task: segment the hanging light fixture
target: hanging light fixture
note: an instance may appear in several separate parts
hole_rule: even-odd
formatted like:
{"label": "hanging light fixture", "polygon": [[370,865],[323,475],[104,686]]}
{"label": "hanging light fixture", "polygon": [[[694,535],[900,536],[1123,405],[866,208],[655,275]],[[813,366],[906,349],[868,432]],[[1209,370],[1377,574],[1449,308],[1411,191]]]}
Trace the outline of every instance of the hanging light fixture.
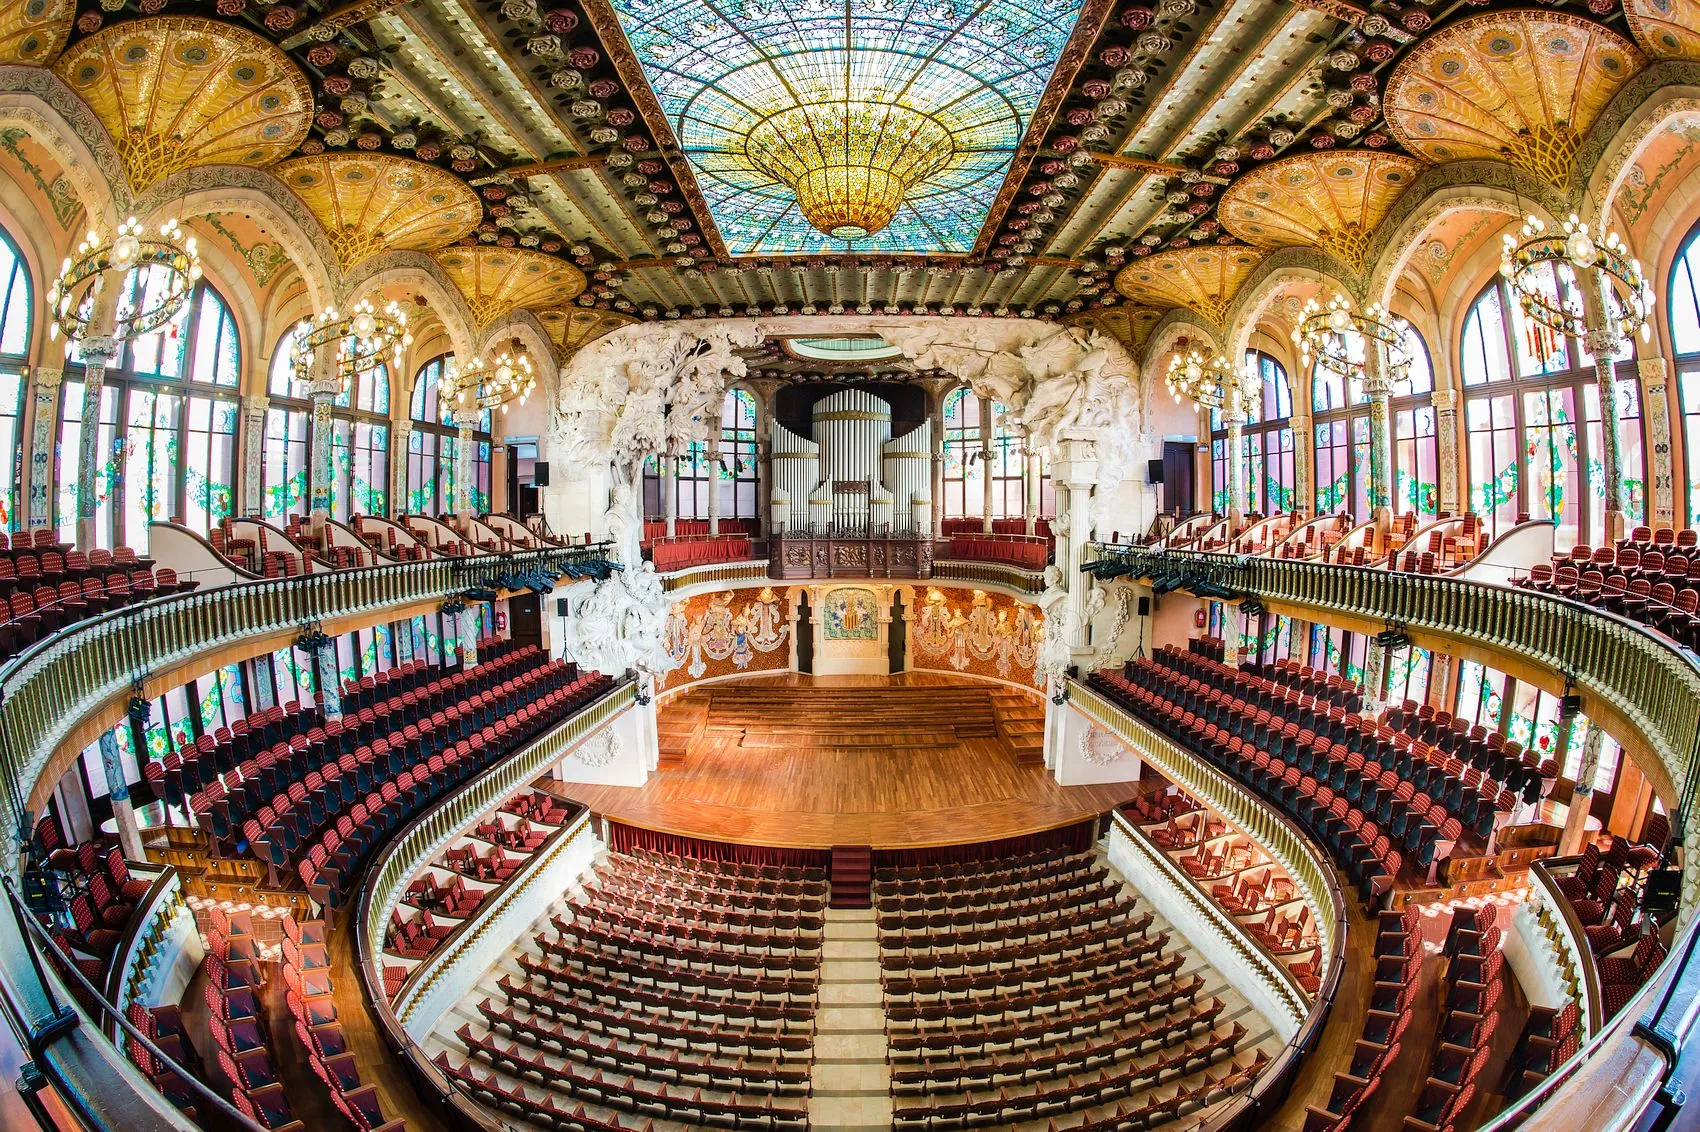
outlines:
{"label": "hanging light fixture", "polygon": [[446,371],[441,381],[444,396],[451,398],[456,411],[472,412],[499,409],[505,414],[511,404],[523,405],[535,388],[536,377],[533,365],[522,343],[516,338],[490,358],[475,358],[462,367],[454,367]]}
{"label": "hanging light fixture", "polygon": [[1359,311],[1344,295],[1335,294],[1325,305],[1312,296],[1302,308],[1299,323],[1290,336],[1300,352],[1302,366],[1308,370],[1315,363],[1340,376],[1361,379],[1366,351],[1374,343],[1384,348],[1388,374],[1398,376],[1408,367],[1410,360],[1406,347],[1408,323],[1376,302]]}
{"label": "hanging light fixture", "polygon": [[[1585,339],[1591,331],[1608,331],[1625,340],[1639,333],[1647,341],[1653,294],[1639,263],[1615,231],[1607,234],[1603,242],[1573,213],[1558,232],[1550,231],[1541,219],[1530,214],[1520,229],[1521,239],[1507,232],[1504,237],[1500,270],[1527,317],[1550,332]],[[1595,271],[1602,295],[1608,299],[1604,325],[1592,325],[1575,292],[1554,293],[1550,274],[1539,267],[1550,263],[1558,273],[1568,271],[1573,279],[1588,271]]]}
{"label": "hanging light fixture", "polygon": [[1173,356],[1165,382],[1176,401],[1190,400],[1212,410],[1224,410],[1232,414],[1236,409],[1243,408],[1253,391],[1253,383],[1247,372],[1232,366],[1228,360],[1220,355],[1211,356],[1195,350]]}
{"label": "hanging light fixture", "polygon": [[391,301],[381,311],[374,308],[370,301],[362,299],[345,315],[331,305],[314,318],[304,320],[297,325],[292,361],[298,376],[305,381],[313,381],[313,362],[320,350],[334,346],[335,373],[331,380],[341,389],[346,389],[360,376],[386,363],[386,355],[399,367],[412,340],[405,312],[397,302]]}
{"label": "hanging light fixture", "polygon": [[791,188],[806,219],[818,230],[837,239],[856,240],[877,233],[888,225],[910,190],[945,167],[956,153],[950,130],[934,116],[919,109],[890,102],[846,98],[790,106],[766,116],[751,129],[745,141],[745,154],[756,169]]}
{"label": "hanging light fixture", "polygon": [[160,226],[157,236],[147,236],[137,218],[131,216],[118,227],[109,243],[93,230],[79,243],[74,257],[67,257],[47,296],[50,315],[49,334],[52,340],[62,334],[74,344],[95,337],[93,299],[109,273],[116,276],[111,285],[120,286],[131,269],[156,269],[141,290],[140,306],[133,310],[120,309],[111,336],[116,341],[128,341],[169,323],[183,307],[202,274],[195,238],[184,233],[177,219],[169,219]]}

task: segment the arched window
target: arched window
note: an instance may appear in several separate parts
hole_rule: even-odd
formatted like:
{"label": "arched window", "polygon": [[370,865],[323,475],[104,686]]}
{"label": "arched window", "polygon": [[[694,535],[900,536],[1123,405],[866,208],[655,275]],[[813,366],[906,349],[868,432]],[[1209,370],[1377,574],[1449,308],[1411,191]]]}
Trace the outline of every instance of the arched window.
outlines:
{"label": "arched window", "polygon": [[[331,517],[345,523],[358,514],[385,515],[388,511],[389,372],[382,362],[335,396],[331,406],[332,448]],[[293,326],[284,336],[272,358],[265,440],[262,455],[263,515],[280,523],[293,515],[305,516],[310,511],[312,407],[308,383],[297,377],[291,356],[297,334]]]}
{"label": "arched window", "polygon": [[[1289,423],[1292,412],[1291,385],[1286,371],[1274,357],[1255,349],[1246,351],[1243,360],[1247,373],[1255,376],[1262,393],[1253,399],[1243,431],[1242,450],[1245,481],[1245,504],[1247,512],[1265,515],[1292,510],[1298,503],[1295,463],[1295,440]],[[1213,508],[1219,515],[1228,513],[1230,496],[1227,478],[1227,430],[1219,411],[1212,411]]]}
{"label": "arched window", "polygon": [[757,402],[753,394],[741,388],[728,389],[723,400],[720,443],[721,460],[717,475],[721,515],[726,518],[758,518]]}
{"label": "arched window", "polygon": [[22,464],[21,423],[26,382],[25,375],[31,330],[32,294],[28,270],[9,234],[0,229],[0,474],[6,474],[5,486],[0,492],[0,530],[15,531],[27,526],[27,516],[23,515],[25,473]]}
{"label": "arched window", "polygon": [[[451,406],[440,395],[440,384],[445,367],[454,365],[454,356],[445,354],[428,361],[415,376],[410,403],[410,415],[413,425],[409,440],[406,512],[416,514],[442,515],[454,510],[458,436]],[[473,455],[471,502],[473,511],[482,514],[490,510],[491,413],[484,409],[469,441],[476,446]]]}
{"label": "arched window", "polygon": [[[1319,362],[1313,365],[1312,379],[1316,480],[1316,514],[1350,512],[1359,522],[1369,519],[1370,444],[1369,398],[1359,377],[1338,374]],[[1394,376],[1390,407],[1393,430],[1392,508],[1397,513],[1411,512],[1426,520],[1438,514],[1438,439],[1430,396],[1433,390],[1432,367],[1426,345],[1417,329],[1407,326],[1403,347],[1408,364]],[[1347,339],[1350,360],[1361,364],[1364,339],[1354,334]]]}
{"label": "arched window", "polygon": [[[97,473],[97,546],[125,544],[145,552],[149,545],[148,523],[173,520],[204,534],[233,512],[240,348],[235,322],[221,296],[203,279],[169,324],[127,342],[105,374],[101,405],[101,451],[106,457]],[[59,475],[61,532],[68,540],[75,532],[77,464],[83,394],[80,363],[74,356],[62,386]],[[163,272],[150,265],[127,275],[119,296],[119,315],[152,303],[151,292],[168,284]]]}
{"label": "arched window", "polygon": [[[1487,284],[1465,319],[1461,360],[1469,471],[1469,508],[1486,518],[1492,535],[1523,519],[1549,519],[1557,523],[1556,546],[1565,550],[1579,541],[1595,546],[1604,540],[1604,487],[1601,414],[1593,359],[1581,341],[1554,334],[1528,320],[1501,277]],[[1614,413],[1621,447],[1620,486],[1626,515],[1632,523],[1645,517],[1645,476],[1639,391],[1633,367],[1633,343],[1627,343],[1617,360]],[[1562,275],[1547,266],[1541,280],[1555,301],[1579,302],[1567,268]]]}
{"label": "arched window", "polygon": [[1700,525],[1700,221],[1687,234],[1682,250],[1673,263],[1669,291],[1669,321],[1682,416],[1682,435],[1687,473],[1687,521],[1690,526]]}
{"label": "arched window", "polygon": [[982,463],[981,418],[981,398],[965,386],[948,393],[943,408],[944,497],[942,517],[948,519],[982,515],[985,467]]}

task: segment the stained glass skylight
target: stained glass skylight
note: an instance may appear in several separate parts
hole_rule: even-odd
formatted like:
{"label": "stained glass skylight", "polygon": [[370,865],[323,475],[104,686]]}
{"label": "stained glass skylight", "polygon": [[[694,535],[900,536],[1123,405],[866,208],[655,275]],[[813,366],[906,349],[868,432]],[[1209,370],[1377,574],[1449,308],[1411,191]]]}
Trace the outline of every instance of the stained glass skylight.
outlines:
{"label": "stained glass skylight", "polygon": [[[728,250],[735,255],[928,252],[965,253],[971,249],[1081,10],[1080,0],[688,0],[612,0],[624,30],[693,168]],[[829,102],[890,104],[922,113],[948,130],[953,150],[949,159],[910,188],[888,225],[870,236],[841,240],[819,231],[804,217],[791,187],[760,170],[747,151],[748,136],[761,123],[794,108]]]}

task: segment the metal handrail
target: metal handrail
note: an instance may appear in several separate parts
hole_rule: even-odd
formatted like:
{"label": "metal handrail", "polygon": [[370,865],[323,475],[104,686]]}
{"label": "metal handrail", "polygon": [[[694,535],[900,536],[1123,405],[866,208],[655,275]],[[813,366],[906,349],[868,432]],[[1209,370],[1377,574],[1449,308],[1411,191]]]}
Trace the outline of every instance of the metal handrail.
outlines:
{"label": "metal handrail", "polygon": [[[264,1128],[212,1091],[193,1073],[167,1055],[91,983],[28,910],[18,893],[11,875],[0,875],[12,913],[20,927],[26,951],[56,1014],[69,1020],[46,1035],[48,1044],[67,1034],[78,1025],[78,1014],[68,1014],[54,1000],[41,966],[42,956],[32,939],[39,940],[39,946],[44,947],[60,976],[68,975],[95,1004],[106,1018],[117,1025],[130,1040],[140,1042],[162,1064],[178,1076],[200,1099],[208,1102],[224,1116],[248,1132],[267,1132]],[[39,1056],[39,1040],[31,1034],[32,1055]]]}

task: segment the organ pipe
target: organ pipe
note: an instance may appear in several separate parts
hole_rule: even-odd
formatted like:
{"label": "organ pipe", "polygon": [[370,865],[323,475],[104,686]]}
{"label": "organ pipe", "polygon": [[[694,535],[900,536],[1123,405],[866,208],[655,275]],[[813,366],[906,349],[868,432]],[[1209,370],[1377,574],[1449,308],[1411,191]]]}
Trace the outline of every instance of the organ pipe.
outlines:
{"label": "organ pipe", "polygon": [[[814,489],[821,479],[820,452],[818,443],[796,435],[775,420],[771,425],[771,448],[770,457],[775,501],[781,489],[786,493],[788,530],[800,527],[810,520],[809,502]],[[781,521],[776,510],[772,516],[777,530]]]}
{"label": "organ pipe", "polygon": [[914,532],[918,526],[914,508],[918,503],[925,509],[931,502],[932,461],[931,421],[926,421],[903,437],[882,444],[883,480],[893,499],[892,529],[905,533]]}

